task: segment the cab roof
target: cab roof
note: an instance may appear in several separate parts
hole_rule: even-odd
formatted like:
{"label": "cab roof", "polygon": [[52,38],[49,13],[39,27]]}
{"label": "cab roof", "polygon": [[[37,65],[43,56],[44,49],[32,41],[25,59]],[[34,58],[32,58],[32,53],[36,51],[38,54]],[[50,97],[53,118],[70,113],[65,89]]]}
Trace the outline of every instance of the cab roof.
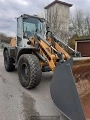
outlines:
{"label": "cab roof", "polygon": [[21,17],[22,19],[29,18],[29,17],[36,18],[43,22],[45,21],[45,19],[38,16],[39,15],[34,15],[22,14],[21,16],[17,18],[17,19]]}

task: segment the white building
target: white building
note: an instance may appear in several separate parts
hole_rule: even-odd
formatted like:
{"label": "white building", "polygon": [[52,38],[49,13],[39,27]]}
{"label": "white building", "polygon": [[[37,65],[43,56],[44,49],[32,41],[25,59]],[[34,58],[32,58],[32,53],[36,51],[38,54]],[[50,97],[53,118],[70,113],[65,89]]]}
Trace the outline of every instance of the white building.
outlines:
{"label": "white building", "polygon": [[54,1],[45,7],[46,11],[45,10],[46,15],[46,18],[50,26],[51,31],[57,35],[59,37],[65,41],[67,41],[68,31],[69,26],[69,22],[70,8],[70,7],[73,5],[65,2],[64,2],[56,0]]}

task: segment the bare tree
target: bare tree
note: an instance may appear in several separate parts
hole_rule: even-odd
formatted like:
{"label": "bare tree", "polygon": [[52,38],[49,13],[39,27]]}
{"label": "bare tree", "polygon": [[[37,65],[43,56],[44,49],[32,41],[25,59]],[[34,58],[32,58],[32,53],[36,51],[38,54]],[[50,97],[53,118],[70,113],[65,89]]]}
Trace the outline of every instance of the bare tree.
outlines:
{"label": "bare tree", "polygon": [[10,41],[12,37],[8,37],[5,33],[0,33],[0,38],[1,42],[10,43]]}
{"label": "bare tree", "polygon": [[82,10],[78,10],[80,9],[76,10],[75,11],[71,16],[70,19],[70,27],[69,28],[71,35],[76,34],[79,36],[81,36],[90,35],[90,14],[86,13]]}
{"label": "bare tree", "polygon": [[87,35],[90,35],[90,14],[87,14],[86,18],[85,19],[85,27]]}

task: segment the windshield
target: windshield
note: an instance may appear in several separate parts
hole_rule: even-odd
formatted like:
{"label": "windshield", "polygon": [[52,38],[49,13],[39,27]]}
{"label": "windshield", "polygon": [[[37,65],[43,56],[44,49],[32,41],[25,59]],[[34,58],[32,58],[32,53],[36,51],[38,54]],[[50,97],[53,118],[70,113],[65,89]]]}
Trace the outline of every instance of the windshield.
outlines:
{"label": "windshield", "polygon": [[25,35],[26,33],[28,37],[32,36],[36,33],[34,32],[40,32],[38,33],[42,35],[43,24],[42,21],[41,23],[39,19],[31,17],[30,17],[26,19],[23,19],[23,28],[24,26],[23,31]]}

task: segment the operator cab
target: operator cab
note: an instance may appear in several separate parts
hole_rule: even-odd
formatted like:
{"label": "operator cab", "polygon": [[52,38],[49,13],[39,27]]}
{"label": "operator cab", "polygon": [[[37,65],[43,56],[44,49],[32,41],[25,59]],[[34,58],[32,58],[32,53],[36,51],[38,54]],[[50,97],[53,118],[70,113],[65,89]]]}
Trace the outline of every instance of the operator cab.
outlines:
{"label": "operator cab", "polygon": [[36,16],[32,16],[24,14],[25,15],[21,15],[18,19],[17,17],[17,46],[22,47],[29,47],[29,45],[27,43],[29,38],[34,36],[36,32],[40,34],[44,39],[45,35],[45,27],[46,29],[45,24],[45,19],[44,18],[40,18]]}

